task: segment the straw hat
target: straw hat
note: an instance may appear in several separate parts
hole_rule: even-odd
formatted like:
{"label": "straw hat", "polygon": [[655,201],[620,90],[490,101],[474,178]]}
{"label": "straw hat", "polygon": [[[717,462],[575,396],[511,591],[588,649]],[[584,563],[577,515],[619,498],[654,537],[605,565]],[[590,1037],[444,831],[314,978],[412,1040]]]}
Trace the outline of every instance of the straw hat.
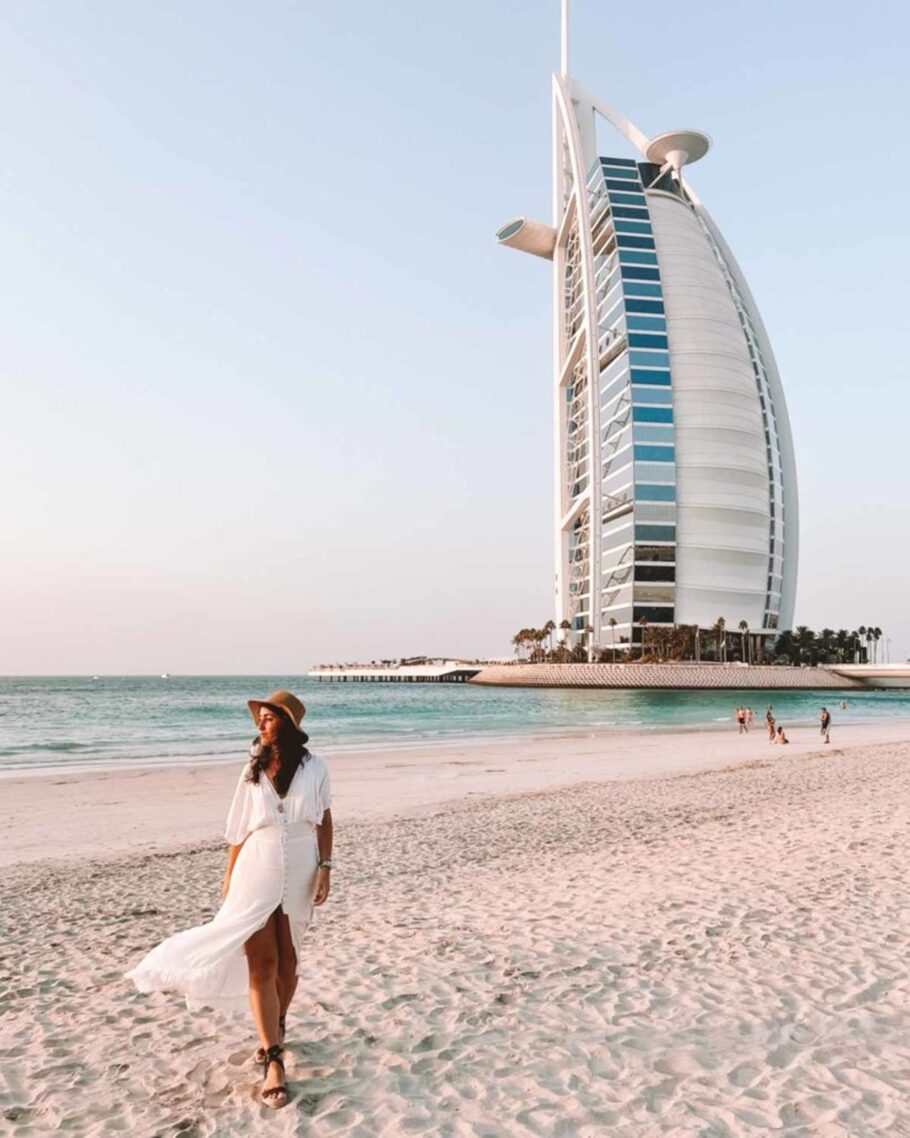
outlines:
{"label": "straw hat", "polygon": [[263,700],[249,700],[248,704],[254,720],[258,724],[259,714],[261,707],[265,706],[282,711],[290,719],[294,726],[300,733],[304,734],[300,726],[300,722],[306,713],[305,705],[291,693],[285,690],[278,690]]}

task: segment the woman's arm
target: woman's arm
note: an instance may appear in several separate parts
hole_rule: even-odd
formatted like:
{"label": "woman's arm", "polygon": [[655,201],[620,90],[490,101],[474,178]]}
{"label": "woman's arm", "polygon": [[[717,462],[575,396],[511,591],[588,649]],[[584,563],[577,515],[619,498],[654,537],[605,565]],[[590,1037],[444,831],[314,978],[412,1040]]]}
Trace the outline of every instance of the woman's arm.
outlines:
{"label": "woman's arm", "polygon": [[226,898],[228,893],[233,868],[243,843],[236,845],[230,845],[228,848],[228,862],[221,891],[221,895],[222,899]]}
{"label": "woman's arm", "polygon": [[[322,821],[316,828],[318,854],[320,862],[331,860],[333,844],[333,826],[331,810],[327,808],[323,813]],[[330,868],[322,867],[317,870],[314,904],[318,906],[323,904],[329,896],[330,888]]]}

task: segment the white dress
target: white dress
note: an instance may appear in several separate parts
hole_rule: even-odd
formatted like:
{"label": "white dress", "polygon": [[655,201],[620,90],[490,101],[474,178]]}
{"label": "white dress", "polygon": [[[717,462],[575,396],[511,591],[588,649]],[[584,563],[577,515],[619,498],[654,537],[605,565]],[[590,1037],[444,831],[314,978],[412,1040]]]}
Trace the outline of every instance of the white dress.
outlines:
{"label": "white dress", "polygon": [[233,867],[228,894],[214,918],[209,923],[175,934],[151,950],[127,975],[141,992],[175,990],[183,994],[190,1009],[206,1006],[234,1011],[248,1006],[248,972],[243,943],[264,925],[279,905],[288,916],[299,972],[302,958],[302,939],[312,914],[318,856],[315,830],[331,802],[329,773],[323,759],[311,753],[295,772],[284,800],[264,773],[256,786],[246,780],[248,764],[244,765],[227,818],[225,837],[229,845],[243,845]]}

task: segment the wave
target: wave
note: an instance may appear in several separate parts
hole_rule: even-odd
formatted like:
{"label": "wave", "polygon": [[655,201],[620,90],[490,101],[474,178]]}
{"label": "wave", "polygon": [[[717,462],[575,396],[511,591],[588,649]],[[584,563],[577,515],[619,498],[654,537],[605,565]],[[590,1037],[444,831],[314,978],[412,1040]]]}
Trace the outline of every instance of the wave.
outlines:
{"label": "wave", "polygon": [[98,749],[98,745],[80,743],[72,741],[60,741],[58,742],[49,742],[22,744],[11,748],[0,748],[0,756],[12,756],[29,753],[68,753]]}

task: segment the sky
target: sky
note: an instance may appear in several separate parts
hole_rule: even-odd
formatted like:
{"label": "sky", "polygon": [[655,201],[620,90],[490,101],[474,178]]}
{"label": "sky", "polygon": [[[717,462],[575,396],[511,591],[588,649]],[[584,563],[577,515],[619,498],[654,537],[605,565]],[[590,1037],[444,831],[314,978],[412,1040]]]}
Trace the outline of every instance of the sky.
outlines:
{"label": "sky", "polygon": [[[550,272],[545,264],[495,245],[495,229],[515,214],[550,218],[550,73],[559,60],[557,0],[368,3],[232,2],[11,0],[0,8],[0,102],[4,116],[0,200],[0,534],[0,674],[298,673],[314,663],[419,654],[506,655],[515,630],[550,618],[553,592]],[[910,403],[906,347],[908,137],[903,121],[910,88],[910,11],[904,4],[769,0],[760,6],[654,0],[646,7],[573,0],[571,73],[650,134],[684,126],[707,130],[715,146],[690,179],[737,256],[768,327],[788,398],[799,472],[801,551],[796,623],[835,628],[880,625],[893,661],[910,656],[910,531],[906,476]]]}

